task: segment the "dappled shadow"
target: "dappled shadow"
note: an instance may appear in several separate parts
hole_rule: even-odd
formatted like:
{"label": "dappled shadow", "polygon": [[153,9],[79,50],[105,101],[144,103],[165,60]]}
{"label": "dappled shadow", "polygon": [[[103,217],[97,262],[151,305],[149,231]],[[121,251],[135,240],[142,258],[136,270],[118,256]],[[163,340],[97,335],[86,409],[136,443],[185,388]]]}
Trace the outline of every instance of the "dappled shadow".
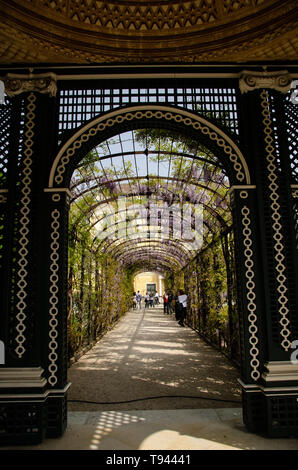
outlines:
{"label": "dappled shadow", "polygon": [[[106,334],[97,345],[69,369],[69,379],[72,384],[68,396],[70,410],[107,410],[107,404],[71,403],[75,399],[107,403],[123,401],[137,400],[149,397],[164,397],[168,396],[172,398],[159,398],[112,405],[113,410],[169,409],[190,408],[231,407],[240,406],[240,390],[237,382],[238,372],[223,355],[205,343],[195,332],[188,328],[181,328],[172,316],[163,314],[162,308],[128,312],[126,316],[122,318],[114,329]],[[176,396],[199,396],[203,398],[180,398]]]}
{"label": "dappled shadow", "polygon": [[60,439],[47,439],[39,445],[22,447],[27,449],[42,450],[147,450],[257,450],[296,450],[298,445],[298,439],[271,439],[264,436],[249,433],[245,428],[242,422],[242,414],[240,409],[194,409],[150,411],[149,410],[135,411],[70,412],[67,430]]}
{"label": "dappled shadow", "polygon": [[109,450],[113,449],[124,450],[152,450],[156,449],[169,450],[259,450],[273,449],[278,450],[290,449],[295,450],[298,443],[298,439],[277,439],[273,440],[264,436],[252,434],[248,432],[242,422],[242,413],[237,409],[233,409],[229,415],[224,416],[224,410],[197,410],[197,412],[188,410],[176,410],[174,419],[173,414],[161,411],[149,413],[119,412],[114,411],[97,413],[86,418],[86,425],[93,426],[93,432],[90,436],[89,442],[85,442],[85,448],[92,450]]}

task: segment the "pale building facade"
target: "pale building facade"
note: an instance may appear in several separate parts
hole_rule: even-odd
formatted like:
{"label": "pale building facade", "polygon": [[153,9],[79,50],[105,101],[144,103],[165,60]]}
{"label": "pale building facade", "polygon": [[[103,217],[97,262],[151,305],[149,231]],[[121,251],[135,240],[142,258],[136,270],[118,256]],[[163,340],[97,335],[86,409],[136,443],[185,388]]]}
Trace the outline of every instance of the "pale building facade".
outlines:
{"label": "pale building facade", "polygon": [[146,272],[137,274],[134,280],[134,288],[135,292],[139,292],[144,296],[149,290],[153,290],[154,292],[158,292],[159,296],[163,295],[165,287],[163,286],[165,285],[164,278],[161,274],[152,272]]}

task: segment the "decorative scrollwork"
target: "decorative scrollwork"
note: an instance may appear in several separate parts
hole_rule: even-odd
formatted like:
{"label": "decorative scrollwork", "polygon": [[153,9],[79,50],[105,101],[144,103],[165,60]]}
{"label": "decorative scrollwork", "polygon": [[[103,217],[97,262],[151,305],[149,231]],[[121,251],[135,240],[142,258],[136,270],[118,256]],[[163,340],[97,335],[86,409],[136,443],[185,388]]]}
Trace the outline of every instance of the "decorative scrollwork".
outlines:
{"label": "decorative scrollwork", "polygon": [[291,89],[292,79],[290,75],[287,70],[271,72],[263,71],[265,72],[249,71],[245,70],[240,74],[239,86],[241,93],[245,93],[251,91],[262,88],[269,88],[274,89],[283,93],[287,93]]}
{"label": "decorative scrollwork", "polygon": [[[49,314],[49,325],[50,329],[49,334],[49,368],[48,366],[49,376],[48,381],[51,386],[54,386],[57,382],[57,378],[56,373],[58,369],[57,362],[58,357],[57,352],[58,344],[57,340],[58,334],[57,328],[58,322],[57,315],[58,317],[58,309],[57,305],[58,301],[58,282],[59,278],[58,274],[59,268],[59,239],[60,235],[59,232],[60,224],[59,220],[60,216],[60,212],[58,209],[54,209],[51,214],[51,242],[50,247],[51,251],[50,258],[51,262],[50,269],[50,296],[49,301],[50,305]],[[60,201],[60,194],[52,194],[52,202],[58,202],[57,197],[58,195]]]}
{"label": "decorative scrollwork", "polygon": [[24,92],[38,92],[44,94],[48,94],[53,97],[56,96],[57,91],[56,78],[55,74],[51,73],[34,75],[31,73],[27,75],[14,74],[8,73],[4,79],[5,87],[5,92],[9,97],[13,97]]}
{"label": "decorative scrollwork", "polygon": [[[255,291],[254,272],[254,267],[252,245],[251,235],[252,231],[250,227],[251,222],[250,219],[250,209],[245,205],[241,210],[243,230],[243,238],[245,262],[245,266],[246,270],[245,274],[246,278],[247,300],[247,308],[249,312],[248,317],[249,326],[248,330],[250,335],[249,340],[250,346],[250,350],[249,350],[251,358],[250,364],[252,369],[251,375],[252,379],[256,381],[259,379],[260,375],[259,369],[260,363],[258,359],[259,351],[257,346],[259,341],[257,335],[258,330],[257,325],[256,305],[255,301],[256,297]],[[242,199],[244,199],[248,196],[242,195]]]}
{"label": "decorative scrollwork", "polygon": [[27,291],[26,293],[28,272],[27,268],[28,260],[28,250],[27,246],[29,242],[28,234],[29,234],[30,211],[31,195],[31,188],[32,158],[33,152],[32,148],[33,144],[35,111],[36,105],[35,106],[36,97],[32,92],[28,97],[28,101],[24,134],[24,154],[22,178],[21,182],[22,184],[21,192],[22,194],[20,202],[20,215],[19,243],[18,276],[19,279],[17,283],[18,289],[17,293],[16,316],[17,321],[16,330],[18,334],[16,338],[17,346],[15,350],[20,359],[25,352],[24,344],[25,340],[24,332],[26,328],[25,323],[26,316],[25,311],[27,306],[26,303]]}
{"label": "decorative scrollwork", "polygon": [[71,143],[61,150],[56,158],[52,169],[49,183],[49,187],[58,186],[62,184],[64,179],[64,174],[71,159],[81,147],[85,143],[92,137],[103,131],[108,127],[111,127],[120,123],[134,119],[162,119],[181,123],[192,128],[208,137],[220,147],[227,156],[233,166],[238,183],[250,183],[250,179],[249,172],[244,157],[232,141],[225,134],[203,118],[195,117],[189,113],[182,111],[179,113],[174,111],[170,108],[164,108],[155,106],[151,106],[149,110],[143,109],[131,109],[114,112],[110,115],[95,120],[85,126]]}

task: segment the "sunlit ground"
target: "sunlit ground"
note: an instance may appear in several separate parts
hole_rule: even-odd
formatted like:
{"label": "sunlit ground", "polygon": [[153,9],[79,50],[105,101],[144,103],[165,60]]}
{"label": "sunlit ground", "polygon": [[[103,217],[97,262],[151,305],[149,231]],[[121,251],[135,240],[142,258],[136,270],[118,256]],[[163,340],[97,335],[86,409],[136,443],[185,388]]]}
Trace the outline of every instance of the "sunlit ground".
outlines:
{"label": "sunlit ground", "polygon": [[[298,439],[271,439],[249,433],[243,423],[239,389],[237,381],[238,372],[225,357],[207,345],[190,328],[180,328],[173,317],[163,315],[163,308],[130,312],[91,350],[69,369],[69,379],[72,384],[68,397],[68,426],[61,439],[47,439],[41,444],[31,448],[35,450],[183,450],[229,450],[256,449],[293,450],[298,448]],[[121,404],[104,404],[72,403],[72,399],[102,402],[127,401]],[[202,398],[181,398],[181,396],[198,396]],[[151,400],[145,397],[159,397]],[[235,403],[221,400],[233,400]]]}
{"label": "sunlit ground", "polygon": [[[138,410],[208,408],[241,407],[240,388],[237,379],[240,373],[224,356],[201,340],[197,334],[189,328],[181,328],[175,320],[174,315],[164,315],[162,306],[158,308],[132,311],[122,318],[113,330],[107,333],[98,344],[69,369],[69,380],[72,384],[69,393],[69,409],[75,411],[106,411],[108,407],[114,410]],[[79,400],[114,403],[112,407],[104,404],[74,403],[70,400]],[[141,400],[118,405],[114,402]],[[153,400],[142,400],[148,397],[160,397]],[[182,398],[190,396],[198,398]]]}

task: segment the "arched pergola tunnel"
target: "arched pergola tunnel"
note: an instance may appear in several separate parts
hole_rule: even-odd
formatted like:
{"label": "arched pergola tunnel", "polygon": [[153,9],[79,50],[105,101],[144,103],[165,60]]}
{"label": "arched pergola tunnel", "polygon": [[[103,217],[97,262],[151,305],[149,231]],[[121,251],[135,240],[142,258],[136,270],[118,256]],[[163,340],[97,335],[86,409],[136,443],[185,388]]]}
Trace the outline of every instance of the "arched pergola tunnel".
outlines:
{"label": "arched pergola tunnel", "polygon": [[[0,368],[2,376],[1,415],[11,424],[10,428],[4,426],[3,442],[10,442],[16,435],[21,442],[39,442],[45,437],[56,437],[64,432],[67,422],[67,371],[70,343],[73,352],[96,337],[127,308],[134,274],[150,269],[164,273],[169,287],[173,289],[183,281],[190,294],[189,324],[239,361],[243,401],[244,421],[249,430],[280,436],[297,432],[297,392],[296,367],[291,361],[291,346],[297,335],[297,268],[294,207],[297,196],[297,160],[294,148],[296,113],[289,95],[261,87],[240,95],[238,81],[214,77],[214,89],[203,79],[200,88],[184,88],[173,81],[174,101],[169,106],[164,98],[170,93],[158,83],[153,94],[151,80],[144,100],[134,105],[132,90],[127,101],[120,103],[115,99],[124,85],[110,86],[109,101],[105,101],[107,84],[100,91],[97,83],[78,89],[79,83],[60,85],[56,97],[33,89],[16,96],[13,90],[6,104],[2,107],[1,144],[3,150],[1,188],[2,217],[0,254],[4,296],[2,302],[5,321],[1,340],[5,345],[5,366]],[[122,294],[116,310],[112,295],[103,298],[103,292],[112,293],[115,286]],[[17,427],[16,415],[21,415],[33,425]],[[99,110],[97,103],[98,93],[102,99]]]}
{"label": "arched pergola tunnel", "polygon": [[[234,284],[227,283],[227,269],[229,268],[229,281],[234,278],[235,268],[229,258],[226,264],[221,247],[221,239],[232,233],[232,217],[228,192],[230,187],[229,180],[217,157],[199,142],[173,131],[160,128],[131,130],[111,137],[93,149],[80,161],[71,178],[70,233],[69,296],[70,301],[69,320],[69,355],[73,354],[91,342],[131,307],[134,274],[142,271],[160,271],[166,277],[167,289],[177,292],[182,286],[189,295],[189,324],[198,329],[217,345],[224,346],[229,355],[236,360],[235,349],[230,343],[237,340],[237,334],[227,334],[232,323],[239,324],[236,313],[232,314],[232,305],[236,305],[236,297],[232,298]],[[205,275],[193,283],[190,279],[185,282],[192,262],[198,262],[199,253],[208,250],[215,254],[210,255],[218,260],[205,268]],[[205,297],[209,296],[208,308],[199,308],[198,291],[201,303],[207,306]],[[232,254],[235,250],[230,241],[228,253]],[[225,339],[222,344],[219,331]],[[211,310],[213,315],[207,321]],[[211,289],[215,293],[210,297]]]}

